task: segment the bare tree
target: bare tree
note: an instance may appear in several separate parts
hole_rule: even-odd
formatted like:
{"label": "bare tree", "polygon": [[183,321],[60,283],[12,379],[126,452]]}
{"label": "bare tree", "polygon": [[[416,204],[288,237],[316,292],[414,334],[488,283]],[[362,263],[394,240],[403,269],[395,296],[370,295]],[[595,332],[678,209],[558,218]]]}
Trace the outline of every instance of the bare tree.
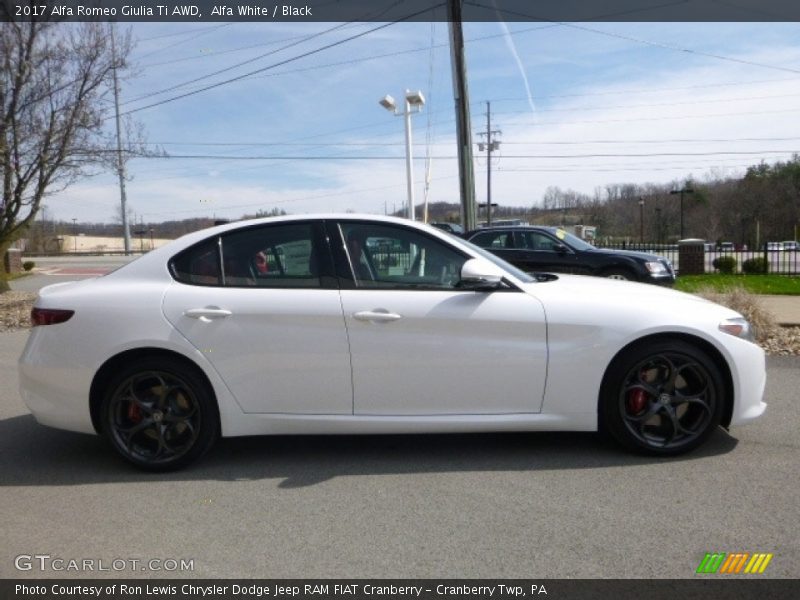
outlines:
{"label": "bare tree", "polygon": [[[73,24],[32,21],[0,23],[0,164],[3,196],[0,205],[0,258],[32,223],[44,198],[67,187],[78,179],[113,164],[116,151],[108,121],[113,109],[113,70],[124,70],[131,47],[130,35],[121,36],[116,42],[116,52],[112,52],[109,24],[93,22]],[[8,289],[7,275],[0,267],[0,293]]]}

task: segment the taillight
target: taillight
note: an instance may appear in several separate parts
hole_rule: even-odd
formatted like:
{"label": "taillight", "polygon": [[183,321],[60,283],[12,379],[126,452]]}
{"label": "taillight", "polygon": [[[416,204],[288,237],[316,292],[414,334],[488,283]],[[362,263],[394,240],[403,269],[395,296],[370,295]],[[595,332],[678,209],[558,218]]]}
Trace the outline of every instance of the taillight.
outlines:
{"label": "taillight", "polygon": [[57,324],[65,322],[73,316],[74,312],[73,310],[39,308],[34,307],[31,312],[31,322],[33,326],[37,326]]}

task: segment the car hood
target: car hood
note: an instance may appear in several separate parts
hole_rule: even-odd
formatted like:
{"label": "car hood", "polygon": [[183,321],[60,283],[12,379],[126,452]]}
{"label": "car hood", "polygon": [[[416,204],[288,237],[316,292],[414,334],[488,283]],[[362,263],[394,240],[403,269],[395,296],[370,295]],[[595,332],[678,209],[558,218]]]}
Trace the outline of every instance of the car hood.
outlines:
{"label": "car hood", "polygon": [[649,261],[666,260],[666,258],[662,256],[650,253],[637,251],[612,249],[596,248],[589,252],[607,255],[623,256],[627,256],[645,261]]}
{"label": "car hood", "polygon": [[698,296],[659,286],[588,276],[558,274],[558,280],[523,284],[523,290],[537,298],[546,306],[573,304],[581,306],[584,311],[590,312],[594,309],[611,309],[616,313],[633,315],[634,313],[655,315],[660,313],[671,317],[713,313],[722,318],[741,316],[739,313]]}

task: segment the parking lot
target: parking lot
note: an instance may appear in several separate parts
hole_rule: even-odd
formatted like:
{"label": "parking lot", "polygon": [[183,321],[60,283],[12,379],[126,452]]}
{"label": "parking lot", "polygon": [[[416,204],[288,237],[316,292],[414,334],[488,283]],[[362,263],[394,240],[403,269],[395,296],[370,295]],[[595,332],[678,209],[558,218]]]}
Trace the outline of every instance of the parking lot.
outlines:
{"label": "parking lot", "polygon": [[[539,434],[252,438],[224,440],[204,460],[186,471],[162,475],[142,474],[116,458],[99,438],[54,430],[36,424],[18,397],[15,362],[28,335],[25,331],[0,333],[0,483],[2,489],[0,577],[84,576],[303,577],[692,577],[705,552],[774,552],[765,577],[796,577],[800,556],[800,504],[797,500],[798,465],[800,358],[769,359],[768,412],[760,421],[727,434],[720,430],[701,451],[679,459],[658,460],[626,454],[592,434]],[[16,570],[15,557],[40,554],[65,560],[126,561],[123,572]],[[191,571],[157,571],[169,561],[191,561]]]}

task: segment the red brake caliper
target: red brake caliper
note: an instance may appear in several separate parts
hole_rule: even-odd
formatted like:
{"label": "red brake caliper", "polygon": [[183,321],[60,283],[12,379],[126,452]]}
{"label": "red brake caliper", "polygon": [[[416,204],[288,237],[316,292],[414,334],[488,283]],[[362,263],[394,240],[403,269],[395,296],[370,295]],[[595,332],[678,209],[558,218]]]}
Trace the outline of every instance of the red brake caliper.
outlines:
{"label": "red brake caliper", "polygon": [[626,405],[629,414],[636,415],[642,412],[646,406],[647,396],[646,392],[641,389],[632,389],[628,395]]}
{"label": "red brake caliper", "polygon": [[[640,388],[636,388],[629,391],[626,401],[626,407],[629,414],[636,415],[642,412],[646,407],[648,395],[646,391]],[[640,379],[645,376],[645,371],[640,372]]]}
{"label": "red brake caliper", "polygon": [[127,416],[130,421],[134,423],[138,423],[142,420],[142,415],[141,410],[139,406],[133,402],[130,402],[128,408],[127,412]]}

